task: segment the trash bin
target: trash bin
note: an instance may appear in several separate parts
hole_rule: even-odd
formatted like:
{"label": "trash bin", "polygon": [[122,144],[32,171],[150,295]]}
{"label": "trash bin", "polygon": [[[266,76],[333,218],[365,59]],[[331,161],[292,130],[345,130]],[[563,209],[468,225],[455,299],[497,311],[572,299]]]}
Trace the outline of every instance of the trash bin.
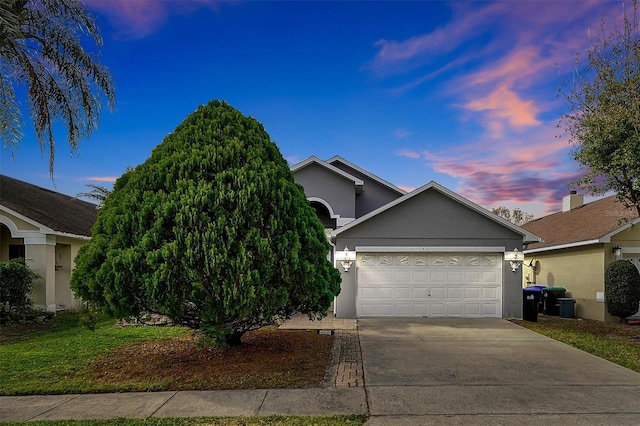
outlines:
{"label": "trash bin", "polygon": [[531,286],[523,289],[523,319],[527,321],[533,322],[537,322],[538,313],[540,300],[541,300],[541,288],[538,286]]}
{"label": "trash bin", "polygon": [[566,288],[562,287],[547,287],[542,290],[542,295],[544,302],[544,314],[551,316],[559,316],[559,309],[558,298],[565,298]]}
{"label": "trash bin", "polygon": [[574,311],[575,313],[575,306],[576,300],[571,298],[558,298],[559,310],[559,316],[563,318],[574,318],[575,316]]}
{"label": "trash bin", "polygon": [[544,304],[544,300],[542,294],[542,290],[546,288],[546,286],[544,285],[532,285],[525,287],[528,289],[539,289],[540,291],[539,301],[538,306],[538,313],[542,313],[543,312]]}

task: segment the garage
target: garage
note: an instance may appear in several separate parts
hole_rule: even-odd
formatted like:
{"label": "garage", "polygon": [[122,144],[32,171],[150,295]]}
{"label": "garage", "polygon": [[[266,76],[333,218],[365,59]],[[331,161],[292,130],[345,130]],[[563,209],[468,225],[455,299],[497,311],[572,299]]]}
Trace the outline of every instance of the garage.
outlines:
{"label": "garage", "polygon": [[396,253],[360,252],[356,259],[356,317],[457,317],[480,318],[485,317],[500,318],[502,314],[502,277],[503,265],[501,253],[472,252],[455,253]]}

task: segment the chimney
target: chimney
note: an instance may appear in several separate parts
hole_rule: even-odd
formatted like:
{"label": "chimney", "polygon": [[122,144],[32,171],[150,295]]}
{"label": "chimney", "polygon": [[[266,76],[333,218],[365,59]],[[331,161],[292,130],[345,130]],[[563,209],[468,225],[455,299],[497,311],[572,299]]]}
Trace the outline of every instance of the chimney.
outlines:
{"label": "chimney", "polygon": [[577,195],[576,191],[570,191],[570,194],[564,197],[563,198],[562,207],[562,211],[565,212],[569,211],[582,206],[583,204],[583,195]]}

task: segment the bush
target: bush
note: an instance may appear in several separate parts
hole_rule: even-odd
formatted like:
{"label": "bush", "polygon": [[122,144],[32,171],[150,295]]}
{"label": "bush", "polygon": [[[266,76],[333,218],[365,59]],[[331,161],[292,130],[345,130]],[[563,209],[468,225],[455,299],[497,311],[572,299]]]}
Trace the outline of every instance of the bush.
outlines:
{"label": "bush", "polygon": [[3,311],[14,310],[21,310],[31,307],[31,302],[30,295],[33,287],[33,283],[37,276],[25,263],[24,259],[18,259],[8,262],[0,262],[0,306]]}
{"label": "bush", "polygon": [[640,274],[635,266],[627,260],[619,260],[611,263],[607,269],[605,276],[605,300],[608,312],[612,315],[620,318],[621,322],[625,322],[627,317],[637,312],[640,304]]}
{"label": "bush", "polygon": [[275,318],[289,316],[295,311],[313,315],[323,315],[340,288],[340,274],[325,257],[330,249],[321,223],[307,200],[302,187],[295,183],[289,166],[260,123],[222,102],[214,101],[193,113],[156,147],[147,161],[121,177],[107,197],[92,231],[92,239],[79,250],[71,284],[77,295],[118,317],[136,316],[143,311],[165,314],[176,322],[200,329],[207,337],[237,344],[244,332],[273,323]]}

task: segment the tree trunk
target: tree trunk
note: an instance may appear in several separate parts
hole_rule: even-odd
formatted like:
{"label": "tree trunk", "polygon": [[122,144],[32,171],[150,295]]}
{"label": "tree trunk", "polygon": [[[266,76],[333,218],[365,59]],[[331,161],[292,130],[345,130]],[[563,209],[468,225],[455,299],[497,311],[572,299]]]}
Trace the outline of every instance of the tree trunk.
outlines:
{"label": "tree trunk", "polygon": [[230,346],[236,346],[242,344],[241,339],[244,333],[245,332],[241,332],[238,331],[225,335],[225,342]]}

